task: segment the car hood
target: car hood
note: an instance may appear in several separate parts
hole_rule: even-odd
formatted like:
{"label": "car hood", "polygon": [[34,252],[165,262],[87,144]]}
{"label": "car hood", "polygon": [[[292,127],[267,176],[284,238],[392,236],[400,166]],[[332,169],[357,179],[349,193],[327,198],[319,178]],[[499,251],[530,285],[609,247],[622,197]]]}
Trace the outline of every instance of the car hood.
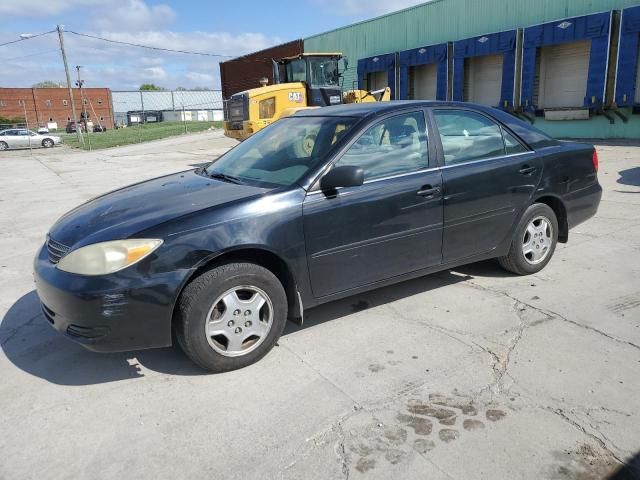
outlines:
{"label": "car hood", "polygon": [[268,189],[245,185],[240,185],[209,178],[194,171],[188,171],[157,178],[122,188],[95,198],[69,212],[59,219],[48,233],[52,239],[69,247],[81,246],[102,241],[126,238],[144,230],[184,215],[265,193]]}

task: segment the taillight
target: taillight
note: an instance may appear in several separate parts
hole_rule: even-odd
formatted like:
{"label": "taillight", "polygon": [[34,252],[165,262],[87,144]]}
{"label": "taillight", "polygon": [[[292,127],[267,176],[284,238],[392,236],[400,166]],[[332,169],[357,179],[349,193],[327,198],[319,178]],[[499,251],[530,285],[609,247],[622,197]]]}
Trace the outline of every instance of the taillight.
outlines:
{"label": "taillight", "polygon": [[597,151],[594,147],[592,158],[592,160],[595,172],[597,173],[599,168],[599,161],[597,153]]}

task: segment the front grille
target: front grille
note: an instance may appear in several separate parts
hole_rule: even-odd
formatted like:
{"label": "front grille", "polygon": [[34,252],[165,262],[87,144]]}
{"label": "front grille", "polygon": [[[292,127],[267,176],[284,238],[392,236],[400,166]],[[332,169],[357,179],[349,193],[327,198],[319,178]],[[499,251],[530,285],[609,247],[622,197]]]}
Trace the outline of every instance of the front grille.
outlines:
{"label": "front grille", "polygon": [[47,247],[49,259],[52,263],[57,264],[61,258],[65,256],[71,248],[58,242],[57,242],[50,238],[47,238]]}

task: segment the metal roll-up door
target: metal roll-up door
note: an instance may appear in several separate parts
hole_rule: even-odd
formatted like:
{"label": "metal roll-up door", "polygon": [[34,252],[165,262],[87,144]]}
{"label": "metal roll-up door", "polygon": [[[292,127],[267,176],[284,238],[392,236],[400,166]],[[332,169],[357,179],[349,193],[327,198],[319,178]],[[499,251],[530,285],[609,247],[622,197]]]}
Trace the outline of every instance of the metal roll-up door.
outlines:
{"label": "metal roll-up door", "polygon": [[465,59],[464,74],[464,101],[467,101],[492,106],[500,105],[501,95],[503,60],[503,55],[500,54],[472,57]]}
{"label": "metal roll-up door", "polygon": [[410,68],[409,73],[409,88],[408,99],[433,100],[437,99],[437,64],[431,64],[421,65]]}
{"label": "metal roll-up door", "polygon": [[543,108],[566,107],[582,107],[587,88],[591,41],[581,41],[541,47],[540,52],[539,106]]}
{"label": "metal roll-up door", "polygon": [[367,90],[372,91],[382,89],[388,87],[388,73],[385,69],[385,71],[373,72],[367,74]]}

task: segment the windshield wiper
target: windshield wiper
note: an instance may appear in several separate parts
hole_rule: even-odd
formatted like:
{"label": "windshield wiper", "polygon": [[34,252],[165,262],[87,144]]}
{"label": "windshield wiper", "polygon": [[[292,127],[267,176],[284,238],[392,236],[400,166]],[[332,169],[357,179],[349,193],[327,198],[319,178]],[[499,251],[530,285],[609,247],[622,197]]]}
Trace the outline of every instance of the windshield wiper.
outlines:
{"label": "windshield wiper", "polygon": [[212,173],[207,172],[209,177],[212,178],[218,179],[229,182],[230,183],[239,184],[243,184],[243,182],[238,178],[231,175],[226,174],[218,172],[210,172]]}

